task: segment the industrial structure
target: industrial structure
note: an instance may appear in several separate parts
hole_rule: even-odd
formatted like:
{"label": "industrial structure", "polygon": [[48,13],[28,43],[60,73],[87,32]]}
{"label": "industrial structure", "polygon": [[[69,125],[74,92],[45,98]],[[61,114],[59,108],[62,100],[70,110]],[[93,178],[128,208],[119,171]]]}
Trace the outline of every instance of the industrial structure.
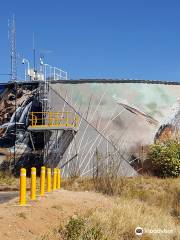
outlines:
{"label": "industrial structure", "polygon": [[[65,72],[65,78],[58,79],[55,71],[51,69],[51,73],[45,77],[46,72],[44,67],[44,71],[38,72],[34,75],[28,75],[26,81],[22,82],[16,82],[16,88],[13,82],[3,85],[0,103],[1,112],[0,117],[0,165],[2,169],[7,164],[12,170],[16,168],[19,172],[20,167],[27,167],[36,166],[37,168],[43,165],[50,167],[61,167],[63,176],[85,176],[93,174],[99,157],[107,164],[113,162],[117,164],[118,174],[125,176],[134,176],[141,172],[142,166],[142,162],[145,157],[145,149],[150,144],[159,136],[163,136],[164,130],[171,129],[171,136],[175,133],[176,137],[179,130],[179,102],[180,84],[168,82],[153,82],[126,80],[70,80],[66,79],[67,75]],[[27,69],[26,73],[33,73]],[[126,90],[128,86],[129,91]]]}
{"label": "industrial structure", "polygon": [[[112,162],[121,176],[132,176],[136,175],[142,171],[143,162],[146,156],[145,149],[157,139],[168,137],[179,137],[179,132],[180,106],[179,102],[180,94],[180,83],[174,82],[134,80],[114,80],[102,79],[68,80],[67,72],[63,70],[45,63],[43,58],[40,58],[39,69],[32,68],[28,59],[23,58],[22,62],[25,66],[24,81],[19,81],[17,75],[16,44],[16,33],[15,21],[14,16],[10,27],[11,63],[11,81],[5,85],[1,85],[0,114],[0,168],[5,168],[7,166],[14,171],[18,172],[21,167],[29,167],[34,166],[38,168],[43,165],[53,168],[56,167],[61,167],[63,176],[82,176],[93,175],[97,166],[97,162],[100,158],[106,166]],[[35,54],[34,46],[33,53]]]}
{"label": "industrial structure", "polygon": [[150,144],[157,140],[174,137],[179,139],[180,135],[180,83],[176,82],[137,80],[131,80],[123,79],[119,80],[103,79],[91,79],[69,80],[66,71],[50,65],[44,62],[42,55],[39,60],[39,67],[36,67],[35,60],[34,34],[33,37],[33,54],[34,62],[32,68],[28,59],[23,58],[24,70],[23,82],[17,75],[16,29],[14,15],[9,25],[10,52],[11,62],[10,81],[6,84],[0,84],[0,169],[9,167],[12,171],[19,172],[20,167],[25,167],[29,170],[31,166],[39,168],[43,165],[52,168],[61,167],[63,176],[86,176],[94,174],[98,164],[103,162],[105,168],[109,165],[113,164],[118,174],[122,176],[133,176],[138,174],[142,171],[144,160],[146,160],[146,150]]}

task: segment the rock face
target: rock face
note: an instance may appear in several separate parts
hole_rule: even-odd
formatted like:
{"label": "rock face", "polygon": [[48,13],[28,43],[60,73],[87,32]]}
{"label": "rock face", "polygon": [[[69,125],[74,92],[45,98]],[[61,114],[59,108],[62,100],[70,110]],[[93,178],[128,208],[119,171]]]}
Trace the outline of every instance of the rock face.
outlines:
{"label": "rock face", "polygon": [[[1,94],[0,107],[0,163],[2,168],[9,166],[13,169],[15,168],[15,164],[19,165],[19,164],[23,165],[22,157],[27,157],[32,150],[32,145],[30,141],[29,134],[27,128],[30,122],[30,111],[41,111],[41,105],[38,100],[38,96],[37,85],[13,84],[9,84]],[[43,149],[43,144],[42,140],[37,144]],[[35,138],[37,136],[32,136]]]}
{"label": "rock face", "polygon": [[160,126],[155,136],[155,141],[160,140],[165,140],[171,138],[177,139],[180,140],[180,98],[172,107],[165,118],[160,122]]}

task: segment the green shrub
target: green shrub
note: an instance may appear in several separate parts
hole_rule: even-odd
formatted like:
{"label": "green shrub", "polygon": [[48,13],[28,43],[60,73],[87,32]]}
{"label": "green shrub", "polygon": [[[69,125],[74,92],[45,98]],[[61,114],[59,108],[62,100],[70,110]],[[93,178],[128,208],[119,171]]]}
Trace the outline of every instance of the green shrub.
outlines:
{"label": "green shrub", "polygon": [[83,225],[85,225],[84,220],[83,218],[73,218],[71,217],[67,225],[66,226],[66,232],[67,240],[75,240],[79,239],[80,235],[81,236],[85,226]]}
{"label": "green shrub", "polygon": [[107,239],[103,237],[103,234],[99,225],[93,225],[88,223],[87,219],[79,217],[77,218],[73,218],[71,217],[68,223],[65,228],[65,239],[70,240],[105,240]]}
{"label": "green shrub", "polygon": [[163,142],[158,142],[150,146],[148,154],[148,158],[151,162],[153,171],[154,171],[155,175],[159,176],[160,177],[176,177],[180,176],[180,142],[179,142],[175,140],[167,140]]}

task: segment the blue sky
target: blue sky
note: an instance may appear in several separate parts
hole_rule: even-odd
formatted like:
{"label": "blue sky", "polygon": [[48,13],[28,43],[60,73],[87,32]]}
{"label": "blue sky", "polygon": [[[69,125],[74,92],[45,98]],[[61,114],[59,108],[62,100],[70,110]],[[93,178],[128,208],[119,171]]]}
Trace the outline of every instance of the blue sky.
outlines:
{"label": "blue sky", "polygon": [[[1,3],[0,14],[0,73],[5,73],[10,72],[10,62],[8,33],[8,20],[14,12],[16,17],[17,39],[17,51],[19,56],[18,72],[21,73],[23,68],[20,63],[23,56],[27,58],[32,62],[32,36],[34,31],[37,53],[37,62],[41,52],[45,52],[45,62],[55,66],[60,67],[68,71],[69,77],[73,79],[84,78],[120,78],[166,80],[180,81],[180,1],[176,0],[151,0],[147,1],[143,0],[66,0],[34,0],[28,1],[16,0],[6,0]],[[6,77],[0,76],[2,82]]]}

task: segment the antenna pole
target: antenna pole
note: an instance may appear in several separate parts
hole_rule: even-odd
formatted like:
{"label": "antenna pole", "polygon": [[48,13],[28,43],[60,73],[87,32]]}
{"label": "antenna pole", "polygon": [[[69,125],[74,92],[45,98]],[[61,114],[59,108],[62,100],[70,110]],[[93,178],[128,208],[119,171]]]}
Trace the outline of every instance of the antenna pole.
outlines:
{"label": "antenna pole", "polygon": [[33,58],[34,72],[36,68],[35,55],[36,57],[35,53],[36,55],[35,46],[35,35],[33,31]]}
{"label": "antenna pole", "polygon": [[16,27],[15,20],[15,16],[13,13],[12,19],[9,25],[9,32],[10,46],[10,50],[11,68],[11,81],[15,82],[14,83],[15,101],[15,122],[14,139],[14,168],[15,170],[16,156],[16,138],[17,128],[16,119],[17,101],[17,62],[16,45]]}
{"label": "antenna pole", "polygon": [[13,15],[12,18],[12,20],[9,27],[10,29],[9,28],[10,36],[10,50],[11,66],[11,79],[12,81],[16,81],[17,79],[17,62],[16,45],[16,28],[15,19],[15,15]]}

